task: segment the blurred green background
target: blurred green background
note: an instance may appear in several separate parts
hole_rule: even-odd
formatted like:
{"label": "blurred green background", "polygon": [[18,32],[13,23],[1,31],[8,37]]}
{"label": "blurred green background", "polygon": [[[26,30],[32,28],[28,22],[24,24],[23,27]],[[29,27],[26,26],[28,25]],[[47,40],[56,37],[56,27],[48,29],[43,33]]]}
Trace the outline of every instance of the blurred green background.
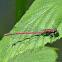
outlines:
{"label": "blurred green background", "polygon": [[[29,8],[32,3],[34,0],[0,0],[0,39],[3,37],[4,33],[7,33],[12,29],[16,22],[20,21],[19,20],[23,15]],[[58,62],[62,62],[62,39],[58,40],[52,44],[47,44],[47,46],[55,47],[61,49],[58,51],[57,52],[59,56],[58,60],[56,61]]]}
{"label": "blurred green background", "polygon": [[8,32],[12,29],[16,22],[20,21],[19,20],[23,15],[29,7],[34,0],[0,0],[0,9],[1,7],[0,12],[0,36],[3,36],[3,34]]}

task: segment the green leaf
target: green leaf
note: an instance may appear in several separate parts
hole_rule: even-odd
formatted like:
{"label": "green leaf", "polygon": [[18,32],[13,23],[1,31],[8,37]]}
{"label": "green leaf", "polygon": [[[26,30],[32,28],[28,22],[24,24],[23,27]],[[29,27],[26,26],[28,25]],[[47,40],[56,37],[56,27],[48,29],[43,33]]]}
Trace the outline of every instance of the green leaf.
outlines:
{"label": "green leaf", "polygon": [[[15,35],[5,36],[0,42],[0,59],[1,61],[0,62],[6,62],[11,58],[15,57],[16,55],[20,55],[19,54],[24,52],[29,49],[34,49],[39,47],[39,46],[43,47],[44,45],[48,43],[52,43],[58,39],[60,39],[62,36],[62,0],[35,0],[34,2],[29,9],[20,20],[15,26],[10,33],[23,32],[36,32],[41,30],[39,29],[47,29],[51,28],[49,29],[57,28],[57,30],[59,34],[59,36],[58,37],[54,37],[50,38],[49,36],[45,36],[41,35],[42,36],[37,36],[31,37],[35,34],[27,34]],[[12,46],[12,44],[15,44],[13,43],[18,43],[16,45]],[[20,41],[22,42],[19,42]]]}
{"label": "green leaf", "polygon": [[7,62],[56,62],[57,56],[55,49],[56,50],[55,48],[46,47],[42,47],[44,48],[39,47],[39,48],[33,50],[29,50],[22,54],[20,54],[13,58],[9,58],[11,59]]}

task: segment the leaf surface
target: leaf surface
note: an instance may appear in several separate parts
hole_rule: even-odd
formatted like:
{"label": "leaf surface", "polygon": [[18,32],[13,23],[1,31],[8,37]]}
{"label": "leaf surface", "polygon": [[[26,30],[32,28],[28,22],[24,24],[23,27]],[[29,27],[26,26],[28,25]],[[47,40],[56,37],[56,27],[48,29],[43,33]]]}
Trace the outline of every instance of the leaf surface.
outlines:
{"label": "leaf surface", "polygon": [[20,54],[15,57],[10,59],[9,62],[11,61],[12,62],[56,62],[57,56],[55,49],[56,50],[55,48],[45,47],[41,48],[43,47],[39,47],[39,48],[33,50],[29,50],[22,54]]}
{"label": "leaf surface", "polygon": [[[39,29],[50,29],[57,28],[57,30],[59,34],[59,36],[58,37],[54,37],[50,38],[49,36],[42,36],[44,35],[36,36],[32,36],[35,34],[27,34],[15,35],[11,35],[3,37],[3,38],[0,42],[0,58],[1,62],[6,62],[11,58],[15,57],[16,55],[20,55],[19,54],[24,52],[29,49],[34,49],[39,47],[39,46],[43,47],[44,45],[48,43],[52,43],[58,39],[60,39],[62,36],[62,0],[35,0],[29,9],[20,20],[14,27],[10,32],[10,33],[25,32],[37,32],[41,30]],[[18,43],[16,45],[12,46],[14,43]]]}

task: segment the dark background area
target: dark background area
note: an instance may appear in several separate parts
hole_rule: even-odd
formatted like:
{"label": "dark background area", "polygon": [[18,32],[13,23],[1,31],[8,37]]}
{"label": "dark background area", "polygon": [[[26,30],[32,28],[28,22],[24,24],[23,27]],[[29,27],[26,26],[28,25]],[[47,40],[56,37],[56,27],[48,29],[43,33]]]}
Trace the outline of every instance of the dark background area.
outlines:
{"label": "dark background area", "polygon": [[3,34],[9,32],[14,25],[15,21],[15,13],[16,15],[15,10],[16,12],[15,7],[15,2],[12,0],[0,0],[0,37],[2,35],[3,37]]}
{"label": "dark background area", "polygon": [[[16,4],[14,0],[0,0],[0,38],[6,33],[7,33],[12,29],[15,24],[16,18],[16,7],[15,9],[16,5]],[[59,56],[58,60],[56,61],[58,62],[62,62],[62,39],[58,40],[52,44],[47,44],[47,46],[58,48],[61,49],[57,51],[57,52]],[[33,1],[34,0],[31,0],[30,4],[27,6],[29,7]]]}
{"label": "dark background area", "polygon": [[46,46],[57,48],[59,49],[56,51],[58,53],[58,57],[57,62],[62,62],[62,38],[56,41],[51,44],[47,43],[49,44],[46,44]]}

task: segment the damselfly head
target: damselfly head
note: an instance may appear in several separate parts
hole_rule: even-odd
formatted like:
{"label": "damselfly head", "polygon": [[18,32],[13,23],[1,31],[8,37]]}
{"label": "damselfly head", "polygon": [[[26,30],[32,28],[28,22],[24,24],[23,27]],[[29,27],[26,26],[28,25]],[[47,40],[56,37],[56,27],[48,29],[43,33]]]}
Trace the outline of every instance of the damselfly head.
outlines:
{"label": "damselfly head", "polygon": [[52,29],[57,32],[57,29],[55,28]]}
{"label": "damselfly head", "polygon": [[53,28],[52,32],[53,30],[53,33],[57,32],[57,29],[55,28]]}

